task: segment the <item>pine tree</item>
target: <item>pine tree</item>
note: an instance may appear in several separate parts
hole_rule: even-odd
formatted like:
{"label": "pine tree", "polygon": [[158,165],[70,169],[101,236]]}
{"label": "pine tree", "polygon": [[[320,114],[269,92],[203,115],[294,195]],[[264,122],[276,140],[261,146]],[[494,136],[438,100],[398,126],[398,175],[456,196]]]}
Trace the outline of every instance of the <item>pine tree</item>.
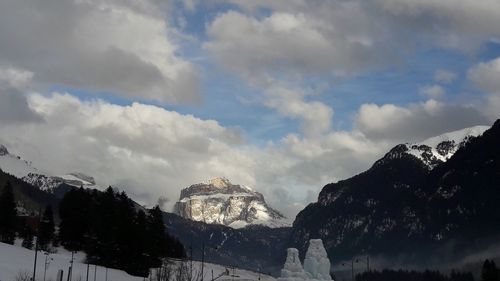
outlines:
{"label": "pine tree", "polygon": [[148,237],[149,235],[148,251],[150,255],[150,263],[151,267],[161,267],[161,259],[167,255],[167,250],[168,244],[167,237],[165,231],[165,226],[163,220],[163,215],[161,210],[158,205],[149,211],[148,224]]}
{"label": "pine tree", "polygon": [[0,196],[0,242],[8,243],[9,244],[13,244],[16,236],[15,230],[16,228],[17,213],[15,200],[12,187],[10,181],[7,181],[2,194]]}
{"label": "pine tree", "polygon": [[29,249],[32,249],[33,247],[34,239],[34,235],[32,230],[31,227],[28,226],[30,225],[24,224],[22,236],[23,240],[22,245],[22,247]]}
{"label": "pine tree", "polygon": [[48,250],[48,247],[50,243],[54,240],[54,234],[55,230],[52,206],[48,205],[50,206],[47,206],[44,212],[40,226],[39,237],[39,245],[42,250]]}
{"label": "pine tree", "polygon": [[496,266],[495,262],[492,260],[485,260],[485,261],[482,268],[481,276],[481,280],[484,281],[499,281],[500,279],[500,274],[499,270]]}
{"label": "pine tree", "polygon": [[78,189],[73,189],[66,193],[59,205],[59,213],[61,220],[59,227],[59,239],[62,245],[69,250],[76,251],[83,250],[85,243],[85,236],[88,232],[89,209],[90,197],[88,193],[82,188]]}

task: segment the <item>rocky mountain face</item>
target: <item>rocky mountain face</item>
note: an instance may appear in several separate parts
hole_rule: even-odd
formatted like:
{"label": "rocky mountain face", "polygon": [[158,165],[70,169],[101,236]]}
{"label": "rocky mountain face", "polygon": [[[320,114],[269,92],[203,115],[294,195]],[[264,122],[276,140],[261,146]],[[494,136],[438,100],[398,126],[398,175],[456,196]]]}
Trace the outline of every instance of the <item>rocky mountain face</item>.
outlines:
{"label": "rocky mountain face", "polygon": [[341,260],[364,254],[406,255],[408,262],[421,262],[425,257],[436,256],[449,260],[463,256],[498,240],[500,235],[500,124],[498,120],[489,130],[484,131],[485,127],[478,127],[443,135],[415,145],[403,144],[395,147],[373,165],[369,170],[349,179],[326,185],[319,194],[318,201],[309,205],[298,214],[294,223],[291,238],[291,245],[304,250],[304,243],[312,238],[322,238],[329,253]]}
{"label": "rocky mountain face", "polygon": [[0,144],[0,169],[5,172],[14,176],[44,191],[53,192],[58,189],[59,186],[66,185],[78,187],[82,186],[87,187],[94,187],[96,183],[93,177],[86,175],[82,173],[74,172],[63,175],[56,175],[50,172],[41,170],[33,166],[31,162],[24,160],[19,156],[10,153],[6,147]]}
{"label": "rocky mountain face", "polygon": [[238,185],[231,183],[227,178],[216,178],[204,183],[194,184],[182,190],[179,201],[175,205],[174,212],[180,216],[187,219],[204,222],[210,224],[219,224],[229,226],[233,228],[240,228],[252,224],[269,226],[270,227],[285,227],[290,225],[286,218],[278,212],[267,205],[262,194],[254,191],[250,188],[242,185]]}

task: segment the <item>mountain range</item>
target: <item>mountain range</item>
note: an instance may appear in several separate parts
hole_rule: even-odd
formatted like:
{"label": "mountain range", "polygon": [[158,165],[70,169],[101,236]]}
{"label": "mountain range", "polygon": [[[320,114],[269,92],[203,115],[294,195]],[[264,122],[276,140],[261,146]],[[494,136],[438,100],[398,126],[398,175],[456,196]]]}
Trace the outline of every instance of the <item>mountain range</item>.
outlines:
{"label": "mountain range", "polygon": [[[350,178],[325,185],[321,191],[316,202],[310,204],[298,214],[290,228],[284,222],[284,218],[265,203],[263,196],[247,187],[235,184],[224,178],[219,178],[203,183],[192,185],[182,191],[174,213],[164,213],[164,220],[169,233],[179,238],[186,248],[192,247],[194,257],[201,258],[201,243],[205,244],[206,261],[276,273],[283,263],[286,247],[297,247],[303,254],[308,239],[321,238],[333,263],[338,264],[357,256],[366,255],[385,258],[391,266],[396,262],[410,264],[443,264],[459,260],[497,243],[500,233],[500,120],[491,127],[478,126],[444,134],[418,143],[397,145],[376,161],[370,169]],[[17,181],[15,185],[18,190],[24,190],[22,199],[36,201],[42,197],[46,201],[62,192],[61,187],[81,186],[91,187],[92,179],[88,176],[72,173],[80,183],[68,181],[68,176],[61,177],[43,173],[32,167],[29,162],[11,154],[3,145],[0,149],[0,169],[12,175],[0,172],[0,184],[7,178]],[[59,188],[49,188],[45,181],[33,181],[32,173],[59,182]]]}

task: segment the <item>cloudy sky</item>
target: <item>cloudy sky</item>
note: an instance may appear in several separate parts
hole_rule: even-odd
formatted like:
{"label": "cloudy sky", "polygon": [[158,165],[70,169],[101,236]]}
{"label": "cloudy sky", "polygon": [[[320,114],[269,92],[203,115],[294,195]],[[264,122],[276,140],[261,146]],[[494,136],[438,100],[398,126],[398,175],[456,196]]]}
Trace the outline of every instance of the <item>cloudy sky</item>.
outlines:
{"label": "cloudy sky", "polygon": [[170,208],[183,187],[217,176],[224,176],[236,183],[246,184],[263,193],[271,205],[290,217],[316,198],[323,185],[362,172],[396,143],[418,141],[446,132],[474,125],[488,125],[500,116],[500,0],[350,0],[59,0],[0,0],[0,141],[16,154],[55,174],[78,171],[93,175],[102,185],[116,185],[144,204],[153,205],[162,197],[170,199],[164,208]]}

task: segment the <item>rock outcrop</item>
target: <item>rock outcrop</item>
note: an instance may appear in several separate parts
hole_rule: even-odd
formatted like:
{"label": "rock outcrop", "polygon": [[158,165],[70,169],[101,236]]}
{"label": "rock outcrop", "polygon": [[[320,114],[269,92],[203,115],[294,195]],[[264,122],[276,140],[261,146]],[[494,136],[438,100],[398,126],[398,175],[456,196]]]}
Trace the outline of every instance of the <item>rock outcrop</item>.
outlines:
{"label": "rock outcrop", "polygon": [[236,228],[240,228],[252,224],[265,225],[271,227],[285,227],[290,225],[286,218],[278,212],[268,206],[264,199],[263,195],[246,186],[233,184],[227,178],[216,178],[204,183],[194,184],[182,190],[179,201],[175,205],[174,212],[182,217],[196,221],[200,221],[211,224],[220,224]]}

